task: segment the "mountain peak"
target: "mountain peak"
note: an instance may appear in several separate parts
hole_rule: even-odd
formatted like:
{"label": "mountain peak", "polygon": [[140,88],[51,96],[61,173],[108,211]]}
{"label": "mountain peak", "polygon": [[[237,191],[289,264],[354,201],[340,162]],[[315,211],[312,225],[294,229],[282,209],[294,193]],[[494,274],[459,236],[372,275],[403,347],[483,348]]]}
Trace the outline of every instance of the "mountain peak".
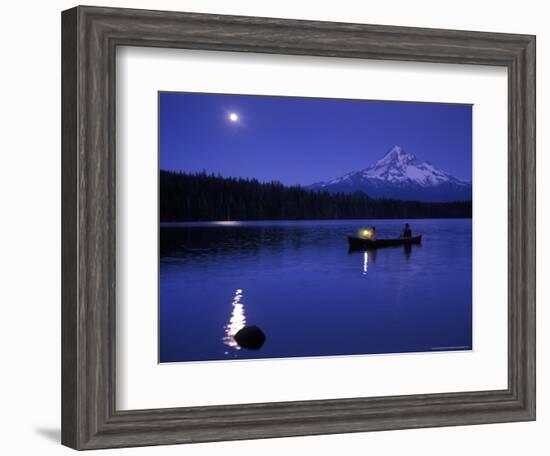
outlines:
{"label": "mountain peak", "polygon": [[398,180],[402,180],[403,176],[407,176],[407,169],[421,165],[414,154],[406,152],[401,146],[394,146],[378,161],[363,171],[363,175],[370,177],[392,181]]}
{"label": "mountain peak", "polygon": [[405,150],[402,147],[398,145],[395,145],[387,151],[385,155],[385,156],[392,155],[399,155],[406,154]]}
{"label": "mountain peak", "polygon": [[[348,192],[358,190],[362,190],[371,196],[382,197],[398,196],[407,200],[406,196],[420,195],[421,199],[428,200],[444,198],[471,199],[471,184],[462,181],[438,168],[427,161],[420,162],[413,153],[406,152],[400,145],[395,145],[387,151],[383,157],[369,167],[359,171],[352,172],[324,183],[313,184],[310,188],[321,188],[331,191],[339,191]],[[441,191],[444,187],[447,191],[444,196]]]}
{"label": "mountain peak", "polygon": [[376,163],[387,163],[391,162],[404,163],[411,163],[417,160],[414,154],[406,152],[401,146],[396,145],[389,149],[386,153],[382,159]]}

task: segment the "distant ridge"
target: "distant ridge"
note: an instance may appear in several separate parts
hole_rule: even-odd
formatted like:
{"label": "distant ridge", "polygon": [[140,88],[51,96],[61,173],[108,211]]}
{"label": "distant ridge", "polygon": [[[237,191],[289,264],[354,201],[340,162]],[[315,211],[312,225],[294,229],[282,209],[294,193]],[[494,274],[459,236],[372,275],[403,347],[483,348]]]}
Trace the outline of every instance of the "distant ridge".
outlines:
{"label": "distant ridge", "polygon": [[402,147],[395,145],[380,160],[363,170],[355,171],[328,181],[315,183],[304,188],[315,190],[325,190],[332,193],[353,193],[357,191],[362,191],[372,198],[390,198],[404,200],[415,200],[429,202],[472,201],[472,186],[470,182],[463,181],[447,173],[426,161],[420,162],[414,154],[408,153]]}

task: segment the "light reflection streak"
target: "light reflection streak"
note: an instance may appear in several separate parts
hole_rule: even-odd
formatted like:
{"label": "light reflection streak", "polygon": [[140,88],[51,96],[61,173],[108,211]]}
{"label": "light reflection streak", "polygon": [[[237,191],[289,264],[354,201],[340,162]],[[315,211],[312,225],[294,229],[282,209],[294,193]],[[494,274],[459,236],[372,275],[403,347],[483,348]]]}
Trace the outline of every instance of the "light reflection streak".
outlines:
{"label": "light reflection streak", "polygon": [[242,222],[236,221],[226,220],[228,221],[215,221],[211,223],[215,225],[226,226],[240,226]]}
{"label": "light reflection streak", "polygon": [[224,326],[225,335],[223,338],[224,343],[230,347],[235,349],[240,350],[240,347],[234,339],[235,334],[246,325],[246,318],[244,308],[244,303],[242,302],[243,296],[243,289],[237,289],[232,302],[232,313],[228,324]]}
{"label": "light reflection streak", "polygon": [[367,275],[366,274],[368,270],[368,253],[366,250],[364,253],[363,270],[363,275]]}

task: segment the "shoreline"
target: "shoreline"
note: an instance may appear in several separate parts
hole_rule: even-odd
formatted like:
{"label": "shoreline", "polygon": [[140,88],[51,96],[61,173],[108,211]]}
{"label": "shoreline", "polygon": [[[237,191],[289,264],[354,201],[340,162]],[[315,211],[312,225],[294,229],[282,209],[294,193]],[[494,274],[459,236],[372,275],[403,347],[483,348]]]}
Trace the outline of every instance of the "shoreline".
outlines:
{"label": "shoreline", "polygon": [[366,218],[344,219],[266,219],[244,220],[197,220],[193,221],[187,220],[182,220],[160,221],[158,226],[161,227],[188,226],[204,225],[213,226],[237,226],[252,223],[269,223],[273,224],[294,223],[345,222],[382,221],[389,221],[393,220],[398,221],[407,221],[411,222],[429,220],[472,220],[472,217],[439,217],[413,218],[383,217],[381,218]]}

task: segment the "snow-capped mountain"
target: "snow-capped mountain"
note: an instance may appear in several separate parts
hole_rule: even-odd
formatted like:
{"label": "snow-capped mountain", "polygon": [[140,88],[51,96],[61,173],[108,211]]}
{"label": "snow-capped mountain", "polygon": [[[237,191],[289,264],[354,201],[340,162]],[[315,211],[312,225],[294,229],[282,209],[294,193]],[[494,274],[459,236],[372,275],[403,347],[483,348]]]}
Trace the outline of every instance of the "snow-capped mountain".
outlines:
{"label": "snow-capped mountain", "polygon": [[472,200],[472,188],[471,183],[463,181],[445,172],[428,162],[421,162],[413,154],[408,153],[399,146],[395,146],[386,153],[384,157],[372,165],[360,171],[355,171],[329,181],[312,184],[307,188],[315,190],[324,190],[334,193],[338,192],[351,193],[358,191],[362,191],[372,198],[389,198],[426,201],[438,201],[443,202]]}

